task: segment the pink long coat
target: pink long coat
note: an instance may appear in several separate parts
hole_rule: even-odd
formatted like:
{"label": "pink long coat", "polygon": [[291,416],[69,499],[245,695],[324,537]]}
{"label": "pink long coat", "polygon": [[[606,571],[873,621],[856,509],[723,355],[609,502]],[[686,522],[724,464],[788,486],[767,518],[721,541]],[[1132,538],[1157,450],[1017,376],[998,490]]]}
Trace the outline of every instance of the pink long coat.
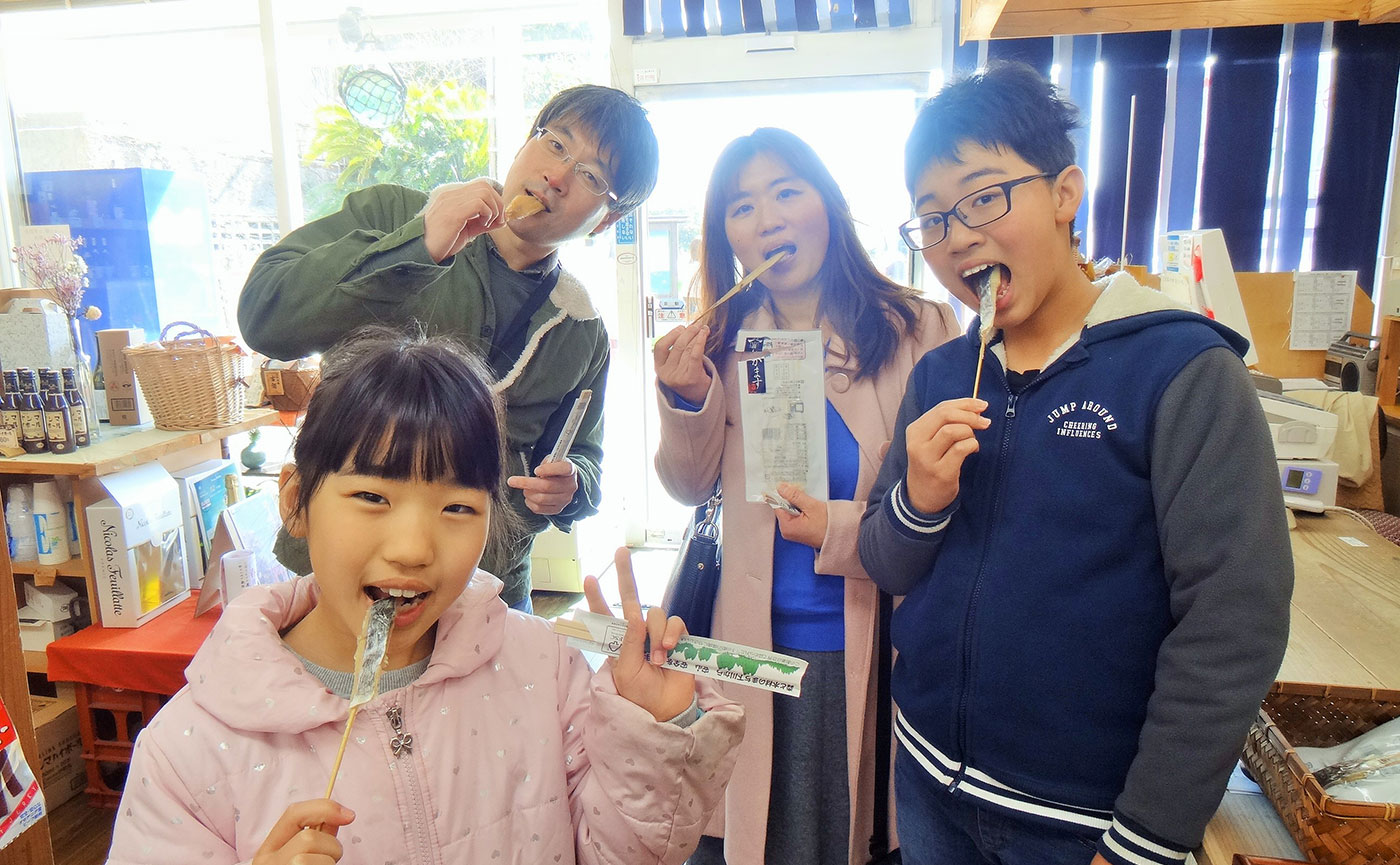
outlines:
{"label": "pink long coat", "polygon": [[[537,865],[679,863],[687,858],[721,795],[745,727],[741,709],[702,685],[699,701],[707,713],[687,729],[660,721],[615,693],[609,665],[594,675],[579,652],[566,646],[545,621],[506,609],[499,579],[480,571],[440,620],[430,665],[415,683],[380,695],[359,711],[333,796],[357,815],[338,835],[345,851],[341,865]],[[115,828],[109,863],[229,865],[248,862],[289,803],[323,796],[349,707],[303,668],[277,635],[313,608],[315,583],[306,577],[286,585],[251,590],[227,610],[185,674],[189,683],[138,737]],[[399,706],[401,730],[413,738],[406,751],[386,711]]]}
{"label": "pink long coat", "polygon": [[[840,337],[830,336],[824,392],[851,431],[861,451],[855,500],[828,502],[828,529],[815,563],[817,572],[847,577],[845,599],[847,739],[851,812],[850,865],[866,863],[873,819],[875,739],[874,639],[878,592],[858,560],[857,538],[860,516],[890,442],[906,383],[913,366],[926,352],[959,334],[959,327],[948,304],[920,301],[915,335],[901,343],[892,360],[876,376],[857,379]],[[654,464],[667,491],[681,503],[698,504],[707,499],[718,475],[725,494],[722,510],[722,578],[714,619],[714,637],[763,648],[772,648],[771,612],[774,515],[768,504],[744,502],[743,442],[734,363],[721,364],[718,370],[706,359],[713,383],[700,412],[673,408],[665,391],[660,392],[661,442]],[[706,834],[726,837],[726,859],[734,864],[763,862],[772,765],[773,719],[771,693],[721,683],[721,691],[745,706],[747,731],[722,809],[706,828]],[[762,306],[743,322],[745,328],[774,329],[771,313]]]}

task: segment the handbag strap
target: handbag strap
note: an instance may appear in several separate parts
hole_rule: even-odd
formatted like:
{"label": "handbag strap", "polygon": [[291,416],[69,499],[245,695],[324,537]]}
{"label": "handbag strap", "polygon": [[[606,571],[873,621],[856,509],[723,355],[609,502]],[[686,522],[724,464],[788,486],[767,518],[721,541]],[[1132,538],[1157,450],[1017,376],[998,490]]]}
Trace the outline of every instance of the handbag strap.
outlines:
{"label": "handbag strap", "polygon": [[880,861],[889,851],[889,795],[891,762],[892,702],[890,683],[892,647],[890,633],[890,620],[892,612],[892,596],[879,590],[877,607],[876,684],[876,708],[874,819],[870,847],[871,861]]}
{"label": "handbag strap", "polygon": [[561,268],[556,264],[555,268],[541,279],[508,325],[490,345],[488,359],[498,379],[503,378],[515,363],[525,344],[525,332],[529,321],[542,305],[559,281]]}

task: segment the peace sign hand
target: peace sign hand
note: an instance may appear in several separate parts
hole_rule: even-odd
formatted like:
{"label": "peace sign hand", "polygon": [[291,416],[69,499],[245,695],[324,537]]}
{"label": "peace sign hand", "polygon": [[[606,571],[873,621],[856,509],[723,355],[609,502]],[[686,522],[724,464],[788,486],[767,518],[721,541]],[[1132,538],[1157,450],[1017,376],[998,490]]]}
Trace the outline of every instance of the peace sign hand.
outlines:
{"label": "peace sign hand", "polygon": [[[690,706],[695,696],[694,676],[664,667],[667,654],[686,633],[684,622],[678,617],[667,617],[663,608],[651,607],[644,621],[633,574],[629,550],[624,547],[615,551],[615,562],[623,614],[627,627],[619,653],[612,666],[614,683],[619,695],[651,713],[657,721],[667,721],[681,714]],[[585,577],[584,588],[590,610],[594,613],[611,616],[612,612],[595,577]],[[651,658],[645,657],[644,644],[650,636]]]}

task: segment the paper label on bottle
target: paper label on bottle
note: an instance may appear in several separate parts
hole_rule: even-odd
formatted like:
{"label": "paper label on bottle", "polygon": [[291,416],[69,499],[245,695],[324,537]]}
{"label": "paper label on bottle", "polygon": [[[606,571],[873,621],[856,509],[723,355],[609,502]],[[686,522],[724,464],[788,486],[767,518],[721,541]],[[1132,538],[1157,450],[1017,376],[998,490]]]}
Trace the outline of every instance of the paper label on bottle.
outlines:
{"label": "paper label on bottle", "polygon": [[46,437],[48,441],[61,444],[67,441],[69,436],[68,426],[64,422],[64,415],[58,412],[49,412],[44,415]]}
{"label": "paper label on bottle", "polygon": [[18,435],[18,431],[15,427],[7,426],[0,426],[0,450],[13,449],[21,448]]}
{"label": "paper label on bottle", "polygon": [[22,412],[21,417],[21,428],[23,440],[31,441],[44,441],[45,435],[43,416],[41,412]]}
{"label": "paper label on bottle", "polygon": [[80,406],[73,406],[71,410],[71,417],[72,427],[75,438],[79,438],[86,437],[88,431],[86,413],[84,407]]}

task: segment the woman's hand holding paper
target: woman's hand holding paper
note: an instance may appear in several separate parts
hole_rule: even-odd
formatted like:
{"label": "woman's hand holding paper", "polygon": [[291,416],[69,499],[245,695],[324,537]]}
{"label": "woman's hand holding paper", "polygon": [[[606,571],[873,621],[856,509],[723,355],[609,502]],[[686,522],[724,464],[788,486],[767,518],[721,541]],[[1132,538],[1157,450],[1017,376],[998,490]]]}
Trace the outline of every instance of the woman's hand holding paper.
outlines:
{"label": "woman's hand holding paper", "polygon": [[793,515],[779,508],[774,511],[780,534],[787,540],[807,545],[815,549],[820,549],[825,538],[828,524],[827,503],[810,496],[794,484],[784,482],[778,485],[778,493],[792,505],[801,511],[801,515]]}

